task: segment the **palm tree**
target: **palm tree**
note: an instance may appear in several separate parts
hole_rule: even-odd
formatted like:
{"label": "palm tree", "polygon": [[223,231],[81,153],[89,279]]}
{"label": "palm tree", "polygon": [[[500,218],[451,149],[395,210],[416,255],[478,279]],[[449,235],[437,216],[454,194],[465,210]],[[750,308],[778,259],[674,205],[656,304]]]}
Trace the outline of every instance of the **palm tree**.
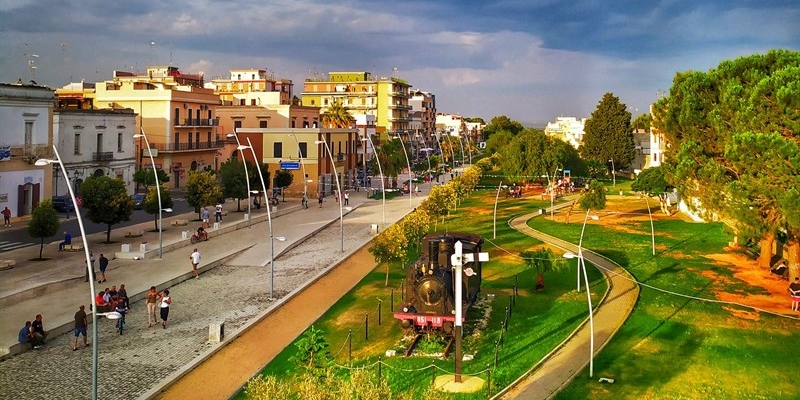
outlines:
{"label": "palm tree", "polygon": [[540,249],[524,251],[519,256],[523,258],[527,268],[535,268],[537,275],[536,285],[535,287],[537,291],[544,290],[544,273],[560,269],[566,265],[563,259],[555,259],[551,250],[546,248],[538,248]]}
{"label": "palm tree", "polygon": [[350,128],[354,119],[345,107],[337,101],[334,101],[330,107],[323,113],[321,117],[323,126],[329,128],[340,128],[338,129]]}

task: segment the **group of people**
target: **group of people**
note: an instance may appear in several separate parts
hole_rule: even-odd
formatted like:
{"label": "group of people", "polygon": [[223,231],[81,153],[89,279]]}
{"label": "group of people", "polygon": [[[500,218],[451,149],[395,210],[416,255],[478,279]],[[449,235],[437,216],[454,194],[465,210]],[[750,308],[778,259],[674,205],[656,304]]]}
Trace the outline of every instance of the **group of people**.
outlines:
{"label": "group of people", "polygon": [[38,313],[33,321],[26,321],[25,325],[19,332],[18,341],[21,343],[29,343],[33,349],[40,349],[46,342],[48,332],[43,329],[43,316]]}
{"label": "group of people", "polygon": [[119,289],[114,285],[110,288],[106,288],[97,293],[95,300],[95,305],[99,312],[114,310],[119,312],[118,308],[127,311],[129,304],[129,300],[126,289],[124,284],[121,284]]}
{"label": "group of people", "polygon": [[158,318],[156,315],[156,309],[159,309],[159,316],[162,322],[162,330],[167,328],[171,299],[169,290],[165,290],[161,292],[158,291],[155,286],[151,286],[146,295],[146,301],[148,312],[148,328],[149,328],[158,323]]}

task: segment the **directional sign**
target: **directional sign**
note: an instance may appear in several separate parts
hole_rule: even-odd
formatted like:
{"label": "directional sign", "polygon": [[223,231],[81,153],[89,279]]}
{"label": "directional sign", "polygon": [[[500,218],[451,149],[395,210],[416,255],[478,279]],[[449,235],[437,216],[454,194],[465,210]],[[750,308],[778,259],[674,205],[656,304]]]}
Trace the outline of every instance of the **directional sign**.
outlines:
{"label": "directional sign", "polygon": [[296,170],[300,169],[300,163],[298,162],[282,162],[280,163],[280,167],[281,169],[292,170]]}

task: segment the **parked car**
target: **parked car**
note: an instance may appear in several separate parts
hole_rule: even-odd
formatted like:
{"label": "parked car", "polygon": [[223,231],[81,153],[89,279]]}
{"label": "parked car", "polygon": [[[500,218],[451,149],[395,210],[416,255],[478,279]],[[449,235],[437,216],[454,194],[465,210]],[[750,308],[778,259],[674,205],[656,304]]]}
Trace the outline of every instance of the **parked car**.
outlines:
{"label": "parked car", "polygon": [[141,194],[133,194],[131,197],[134,203],[134,209],[142,209],[145,198],[145,195]]}
{"label": "parked car", "polygon": [[70,198],[66,196],[53,196],[51,200],[54,208],[57,212],[63,212],[74,211],[74,206]]}

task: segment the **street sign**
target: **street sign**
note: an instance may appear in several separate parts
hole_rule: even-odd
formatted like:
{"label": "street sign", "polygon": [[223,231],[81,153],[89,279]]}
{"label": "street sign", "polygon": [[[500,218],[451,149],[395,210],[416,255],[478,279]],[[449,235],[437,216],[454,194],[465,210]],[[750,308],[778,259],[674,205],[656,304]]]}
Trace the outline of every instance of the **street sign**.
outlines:
{"label": "street sign", "polygon": [[147,149],[143,149],[143,155],[146,156],[150,157],[150,156],[154,157],[158,157],[158,149],[154,148],[151,148]]}
{"label": "street sign", "polygon": [[282,162],[280,163],[280,167],[281,169],[292,170],[296,170],[300,169],[300,163],[298,162]]}

